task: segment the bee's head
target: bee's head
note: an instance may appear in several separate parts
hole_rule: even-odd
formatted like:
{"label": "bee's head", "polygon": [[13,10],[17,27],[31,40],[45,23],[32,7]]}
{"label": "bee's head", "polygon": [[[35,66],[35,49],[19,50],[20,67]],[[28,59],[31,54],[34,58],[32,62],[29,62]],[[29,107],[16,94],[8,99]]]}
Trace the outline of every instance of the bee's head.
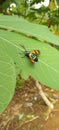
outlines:
{"label": "bee's head", "polygon": [[36,62],[38,62],[38,58],[37,57],[33,60]]}

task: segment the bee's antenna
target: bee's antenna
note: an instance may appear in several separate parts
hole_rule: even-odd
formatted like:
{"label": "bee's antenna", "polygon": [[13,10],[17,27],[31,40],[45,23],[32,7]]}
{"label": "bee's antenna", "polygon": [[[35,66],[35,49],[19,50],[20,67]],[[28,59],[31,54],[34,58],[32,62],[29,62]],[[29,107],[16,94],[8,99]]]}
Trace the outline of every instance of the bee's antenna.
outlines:
{"label": "bee's antenna", "polygon": [[[19,47],[23,47],[22,48],[21,52],[19,52],[20,55],[24,54],[26,50],[24,45],[18,44],[21,46]],[[22,58],[26,57],[25,56],[25,55],[21,57]]]}
{"label": "bee's antenna", "polygon": [[25,46],[20,44],[19,45],[26,51]]}

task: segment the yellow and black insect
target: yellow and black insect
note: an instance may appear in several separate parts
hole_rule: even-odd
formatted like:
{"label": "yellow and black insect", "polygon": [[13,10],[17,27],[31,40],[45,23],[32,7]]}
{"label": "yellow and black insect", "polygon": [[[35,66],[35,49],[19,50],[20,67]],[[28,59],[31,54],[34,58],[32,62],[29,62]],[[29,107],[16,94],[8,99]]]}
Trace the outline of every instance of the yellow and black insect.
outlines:
{"label": "yellow and black insect", "polygon": [[40,53],[40,51],[38,50],[32,50],[30,51],[26,50],[24,46],[20,45],[24,50],[24,55],[28,57],[33,64],[36,62],[38,62],[38,57]]}

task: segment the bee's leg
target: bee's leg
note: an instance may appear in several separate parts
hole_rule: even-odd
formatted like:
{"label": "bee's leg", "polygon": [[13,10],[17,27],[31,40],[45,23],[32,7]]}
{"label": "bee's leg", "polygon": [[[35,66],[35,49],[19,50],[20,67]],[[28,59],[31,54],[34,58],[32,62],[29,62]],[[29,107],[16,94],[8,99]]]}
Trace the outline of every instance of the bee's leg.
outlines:
{"label": "bee's leg", "polygon": [[30,59],[33,64],[34,64],[35,61],[31,59]]}
{"label": "bee's leg", "polygon": [[[26,56],[22,53],[24,52],[19,52],[19,56],[20,54],[22,59],[23,58]],[[23,56],[22,57],[22,55],[23,55]]]}

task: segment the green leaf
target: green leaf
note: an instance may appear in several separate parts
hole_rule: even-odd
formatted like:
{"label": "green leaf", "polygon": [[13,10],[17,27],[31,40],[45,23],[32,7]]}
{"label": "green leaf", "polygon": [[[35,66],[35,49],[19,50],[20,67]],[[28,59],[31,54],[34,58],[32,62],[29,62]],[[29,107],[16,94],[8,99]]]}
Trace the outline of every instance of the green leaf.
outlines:
{"label": "green leaf", "polygon": [[3,112],[11,100],[12,97],[14,93],[15,85],[16,81],[15,68],[13,62],[13,61],[10,57],[9,55],[8,57],[8,53],[7,55],[6,50],[4,46],[3,45],[3,40],[0,39],[0,114]]}
{"label": "green leaf", "polygon": [[[28,78],[29,74],[30,75],[41,82],[42,83],[48,86],[56,89],[59,90],[59,52],[55,49],[47,44],[44,43],[30,38],[28,38],[22,35],[11,32],[7,32],[7,31],[0,30],[0,38],[2,41],[3,46],[5,47],[7,52],[13,59],[14,60],[17,73],[17,74],[19,73],[21,74],[23,78]],[[25,46],[26,50],[29,50],[30,51],[34,49],[39,49],[40,51],[39,62],[38,62],[33,65],[28,57],[25,56],[24,58],[24,52],[21,51],[24,51],[22,47],[20,47],[20,44]]]}
{"label": "green leaf", "polygon": [[31,114],[27,115],[27,118],[30,119],[34,119],[35,117],[35,115]]}
{"label": "green leaf", "polygon": [[19,120],[23,121],[24,119],[24,115],[25,114],[21,113],[19,115]]}
{"label": "green leaf", "polygon": [[53,44],[58,45],[59,45],[59,37],[53,34],[52,35],[52,31],[51,33],[47,26],[34,24],[29,22],[22,18],[20,18],[16,16],[0,16],[0,27],[2,28],[6,28],[10,30],[14,30],[22,33],[27,35],[30,34],[28,35],[33,36],[37,38],[42,41],[42,40],[45,41],[46,41]]}

